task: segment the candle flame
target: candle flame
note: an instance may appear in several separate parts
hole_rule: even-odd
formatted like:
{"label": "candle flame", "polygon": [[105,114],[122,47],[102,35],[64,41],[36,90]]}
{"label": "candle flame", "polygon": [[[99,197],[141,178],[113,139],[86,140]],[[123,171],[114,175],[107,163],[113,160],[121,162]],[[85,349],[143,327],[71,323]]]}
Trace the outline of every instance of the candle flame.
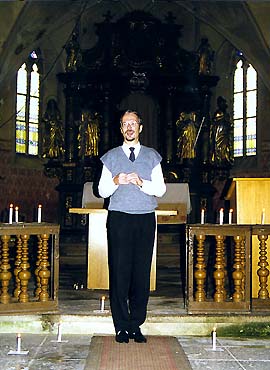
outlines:
{"label": "candle flame", "polygon": [[19,209],[18,205],[17,207],[16,205],[15,210],[18,211]]}
{"label": "candle flame", "polygon": [[10,204],[10,208],[13,208],[13,204]]}
{"label": "candle flame", "polygon": [[38,208],[42,208],[42,205],[40,204],[39,203]]}
{"label": "candle flame", "polygon": [[104,300],[105,300],[105,296],[102,296],[101,299]]}

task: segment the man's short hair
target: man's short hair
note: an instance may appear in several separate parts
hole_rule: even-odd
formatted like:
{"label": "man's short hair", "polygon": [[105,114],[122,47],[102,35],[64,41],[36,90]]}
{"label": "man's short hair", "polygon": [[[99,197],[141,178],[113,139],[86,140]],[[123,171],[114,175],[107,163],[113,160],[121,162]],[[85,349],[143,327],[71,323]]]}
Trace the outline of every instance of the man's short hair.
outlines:
{"label": "man's short hair", "polygon": [[129,109],[127,110],[123,113],[122,114],[120,118],[120,124],[122,124],[122,120],[124,115],[127,114],[133,114],[137,116],[139,125],[142,125],[142,118],[140,114],[137,111]]}

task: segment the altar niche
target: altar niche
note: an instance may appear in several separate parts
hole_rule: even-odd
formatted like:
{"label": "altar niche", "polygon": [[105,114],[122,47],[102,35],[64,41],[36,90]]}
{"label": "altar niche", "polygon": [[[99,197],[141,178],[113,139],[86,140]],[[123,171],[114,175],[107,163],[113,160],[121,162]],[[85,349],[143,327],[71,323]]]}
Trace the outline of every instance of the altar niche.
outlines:
{"label": "altar niche", "polygon": [[[86,181],[95,181],[99,171],[99,157],[109,149],[122,143],[119,119],[123,110],[130,109],[138,110],[142,114],[144,127],[141,139],[142,144],[153,147],[159,151],[163,158],[163,166],[166,182],[188,182],[192,195],[192,219],[198,212],[195,207],[200,208],[201,198],[205,200],[212,196],[210,181],[211,166],[208,161],[209,153],[209,130],[210,124],[209,111],[211,95],[211,89],[215,87],[219,77],[211,75],[210,64],[206,70],[199,72],[200,58],[199,50],[187,51],[181,47],[182,26],[175,23],[174,17],[170,14],[162,21],[143,11],[134,11],[114,22],[111,14],[107,13],[103,22],[96,24],[97,43],[92,49],[82,50],[79,43],[81,35],[77,32],[73,33],[70,44],[68,42],[66,71],[58,75],[59,80],[63,85],[66,101],[65,124],[65,159],[61,161],[54,160],[45,165],[48,171],[60,177],[60,184],[58,188],[60,195],[60,222],[62,231],[71,233],[82,230],[83,226],[67,211],[71,207],[80,207],[83,185]],[[188,114],[195,111],[197,120],[196,127],[197,133],[201,122],[200,132],[193,157],[182,161],[178,154],[179,148],[177,122],[182,111]],[[95,150],[87,150],[87,142],[85,134],[95,132]],[[87,130],[87,124],[97,125]],[[68,60],[69,55],[74,59]],[[72,52],[72,42],[74,47]]]}

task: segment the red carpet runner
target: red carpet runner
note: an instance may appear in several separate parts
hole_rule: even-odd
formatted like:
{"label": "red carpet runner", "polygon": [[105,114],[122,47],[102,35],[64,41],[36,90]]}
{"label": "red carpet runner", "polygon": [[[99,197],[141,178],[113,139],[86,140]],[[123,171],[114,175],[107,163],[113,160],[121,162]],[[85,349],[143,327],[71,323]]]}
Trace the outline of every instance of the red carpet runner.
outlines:
{"label": "red carpet runner", "polygon": [[191,367],[187,358],[182,348],[175,337],[163,336],[147,336],[147,344],[141,343],[143,344],[136,343],[132,340],[127,344],[120,344],[114,341],[114,336],[94,336],[91,341],[89,354],[85,370],[191,370]]}

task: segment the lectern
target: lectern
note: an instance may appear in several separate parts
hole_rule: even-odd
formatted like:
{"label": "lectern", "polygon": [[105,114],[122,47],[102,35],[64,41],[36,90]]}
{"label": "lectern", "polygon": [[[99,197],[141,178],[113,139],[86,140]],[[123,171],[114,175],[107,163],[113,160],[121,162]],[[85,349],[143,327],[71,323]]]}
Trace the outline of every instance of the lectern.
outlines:
{"label": "lectern", "polygon": [[[92,183],[88,182],[84,184],[82,203],[82,208],[70,208],[68,212],[79,214],[88,214],[88,264],[87,289],[109,289],[109,279],[107,255],[107,233],[106,228],[107,210],[103,208],[103,199],[95,197],[92,190]],[[162,198],[158,198],[158,208],[156,211],[157,223],[173,223],[185,223],[187,215],[191,210],[189,190],[188,184],[166,184],[167,190],[165,194]],[[155,239],[153,256],[151,269],[150,284],[150,291],[156,290],[156,259],[157,237]]]}

